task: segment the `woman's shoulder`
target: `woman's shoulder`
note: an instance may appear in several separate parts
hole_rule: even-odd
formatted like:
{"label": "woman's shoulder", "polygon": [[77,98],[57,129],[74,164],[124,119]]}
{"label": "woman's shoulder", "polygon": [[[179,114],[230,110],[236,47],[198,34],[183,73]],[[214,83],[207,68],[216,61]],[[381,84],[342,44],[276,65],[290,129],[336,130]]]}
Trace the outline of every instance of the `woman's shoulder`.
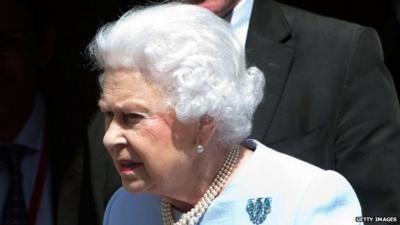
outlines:
{"label": "woman's shoulder", "polygon": [[103,221],[103,225],[129,225],[152,224],[156,225],[158,224],[162,224],[162,220],[160,210],[161,199],[156,196],[144,193],[137,194],[131,193],[127,191],[122,187],[114,193],[109,202],[107,206]]}
{"label": "woman's shoulder", "polygon": [[334,171],[328,170],[324,170],[318,167],[288,155],[279,152],[269,148],[256,141],[251,140],[255,152],[247,164],[239,174],[236,180],[236,186],[240,189],[240,193],[249,193],[263,195],[273,195],[280,200],[285,201],[295,202],[296,200],[301,201],[303,197],[309,193],[309,190],[321,188],[332,192],[330,196],[326,191],[324,196],[334,197],[333,193],[341,193],[355,198],[354,190],[346,179],[340,174]]}
{"label": "woman's shoulder", "polygon": [[[250,224],[251,211],[248,207],[255,204],[262,205],[268,214],[268,224],[321,224],[319,223],[307,223],[307,220],[321,219],[329,224],[337,219],[345,224],[354,224],[354,216],[361,216],[361,209],[354,191],[345,178],[338,173],[333,171],[324,170],[305,162],[290,156],[277,152],[255,141],[252,141],[254,153],[252,156],[241,169],[231,183],[217,200],[205,219],[224,216],[229,221],[233,218],[241,224]],[[227,208],[231,209],[232,213],[224,213]],[[304,221],[301,223],[295,223],[295,221]],[[286,215],[283,219],[282,215]]]}
{"label": "woman's shoulder", "polygon": [[252,173],[253,175],[247,177],[255,182],[268,182],[270,185],[275,183],[291,187],[294,185],[299,188],[303,187],[305,188],[317,180],[328,180],[345,185],[349,185],[345,178],[337,172],[329,170],[325,170],[309,163],[272,149],[254,140],[250,140],[255,147],[255,153],[252,158],[247,173]]}
{"label": "woman's shoulder", "polygon": [[246,140],[243,144],[247,147],[254,150],[254,153],[250,162],[249,163],[250,170],[253,170],[253,172],[258,171],[255,175],[259,174],[261,176],[275,177],[278,179],[282,179],[282,181],[290,181],[289,177],[290,178],[295,178],[301,175],[304,181],[308,178],[311,179],[319,174],[325,173],[326,171],[318,167],[306,162],[286,154],[279,152],[268,147],[255,140]]}

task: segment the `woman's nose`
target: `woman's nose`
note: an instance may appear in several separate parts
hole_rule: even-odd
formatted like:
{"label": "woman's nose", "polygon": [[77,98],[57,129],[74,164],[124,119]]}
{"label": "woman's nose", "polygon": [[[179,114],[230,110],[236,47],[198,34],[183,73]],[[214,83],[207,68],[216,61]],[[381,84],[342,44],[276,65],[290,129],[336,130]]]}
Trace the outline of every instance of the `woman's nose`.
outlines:
{"label": "woman's nose", "polygon": [[108,149],[106,150],[111,151],[123,146],[124,146],[128,143],[127,142],[124,136],[124,131],[123,127],[121,127],[115,119],[111,121],[109,125],[106,129],[105,134],[103,140],[104,146]]}

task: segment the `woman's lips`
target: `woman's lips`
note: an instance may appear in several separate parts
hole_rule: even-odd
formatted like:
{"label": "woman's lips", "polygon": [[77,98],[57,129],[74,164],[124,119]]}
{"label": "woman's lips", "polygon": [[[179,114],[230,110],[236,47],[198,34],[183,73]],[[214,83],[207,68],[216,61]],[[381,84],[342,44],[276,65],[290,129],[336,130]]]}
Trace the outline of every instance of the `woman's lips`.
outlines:
{"label": "woman's lips", "polygon": [[133,173],[136,169],[142,165],[142,163],[136,162],[129,160],[118,160],[118,169],[121,174],[123,174],[128,175]]}

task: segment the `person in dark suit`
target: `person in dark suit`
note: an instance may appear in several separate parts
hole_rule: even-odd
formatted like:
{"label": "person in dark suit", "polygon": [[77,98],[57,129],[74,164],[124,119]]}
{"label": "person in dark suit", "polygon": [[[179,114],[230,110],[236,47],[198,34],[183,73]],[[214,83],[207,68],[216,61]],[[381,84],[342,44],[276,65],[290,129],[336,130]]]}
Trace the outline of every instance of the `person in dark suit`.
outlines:
{"label": "person in dark suit", "polygon": [[[46,25],[40,23],[35,10],[24,1],[2,1],[0,7],[0,115],[0,224],[38,224],[49,225],[54,223],[57,201],[56,193],[58,193],[58,178],[62,177],[63,172],[58,173],[58,164],[54,161],[55,151],[60,150],[57,145],[57,136],[53,135],[54,118],[50,108],[51,103],[46,97],[44,91],[39,83],[42,76],[42,69],[48,64],[51,53],[51,35]],[[58,129],[60,134],[64,129]]]}
{"label": "person in dark suit", "polygon": [[378,36],[373,29],[330,18],[321,16],[270,0],[265,0],[217,1],[200,0],[191,2],[208,8],[223,17],[234,18],[237,11],[243,10],[245,4],[250,4],[251,16],[248,21],[249,25],[245,44],[248,60],[253,65],[257,66],[265,73],[266,79],[265,98],[255,115],[252,137],[275,149],[302,159],[320,167],[338,171],[350,181],[359,197],[365,215],[395,216],[400,214],[400,166],[397,162],[400,157],[400,109],[393,81],[383,62],[383,55]]}
{"label": "person in dark suit", "polygon": [[[57,93],[50,93],[49,86],[54,85],[46,82],[47,69],[52,57],[54,34],[51,29],[52,25],[46,14],[41,14],[39,8],[44,5],[35,5],[28,1],[6,1],[0,3],[0,90],[0,190],[0,224],[36,224],[45,225],[56,224],[59,194],[64,186],[61,181],[68,176],[68,169],[78,165],[71,160],[75,153],[71,136],[76,133],[68,132],[65,128],[63,118],[58,106],[62,104]],[[71,198],[70,203],[76,200]]]}
{"label": "person in dark suit", "polygon": [[[93,191],[90,186],[90,172],[87,168],[88,158],[83,145],[86,141],[85,134],[86,125],[81,117],[81,108],[72,93],[71,86],[77,91],[60,71],[66,67],[54,65],[56,42],[56,22],[50,4],[45,1],[8,0],[0,2],[0,184],[0,224],[4,225],[20,223],[32,225],[56,225],[101,224],[96,212],[92,195]],[[68,87],[68,92],[63,92],[63,86]],[[103,195],[107,195],[98,187]],[[11,201],[16,198],[20,201]]]}

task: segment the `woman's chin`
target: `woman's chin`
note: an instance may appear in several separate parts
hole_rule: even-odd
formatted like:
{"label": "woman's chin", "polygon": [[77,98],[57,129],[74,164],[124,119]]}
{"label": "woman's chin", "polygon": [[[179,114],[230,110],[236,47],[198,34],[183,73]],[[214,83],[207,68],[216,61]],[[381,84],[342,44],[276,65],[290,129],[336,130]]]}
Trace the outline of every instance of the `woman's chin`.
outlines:
{"label": "woman's chin", "polygon": [[134,193],[139,193],[144,192],[148,189],[147,186],[144,181],[139,180],[135,180],[123,179],[123,178],[121,179],[123,187],[129,192]]}

